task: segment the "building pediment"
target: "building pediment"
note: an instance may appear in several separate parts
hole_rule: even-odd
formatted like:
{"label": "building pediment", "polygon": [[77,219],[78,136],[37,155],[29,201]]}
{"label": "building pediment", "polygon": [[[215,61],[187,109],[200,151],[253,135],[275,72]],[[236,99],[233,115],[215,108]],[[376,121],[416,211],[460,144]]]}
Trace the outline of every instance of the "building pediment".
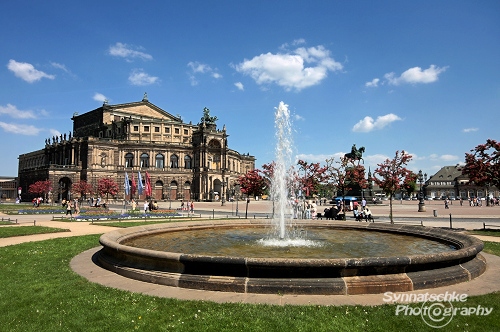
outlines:
{"label": "building pediment", "polygon": [[182,122],[181,118],[173,115],[165,111],[159,107],[153,104],[148,101],[140,101],[142,102],[126,103],[127,104],[109,105],[103,106],[103,110],[105,114],[109,114],[112,119],[117,120],[121,117],[122,118],[130,117],[134,119],[141,118],[145,119],[158,120],[177,122]]}

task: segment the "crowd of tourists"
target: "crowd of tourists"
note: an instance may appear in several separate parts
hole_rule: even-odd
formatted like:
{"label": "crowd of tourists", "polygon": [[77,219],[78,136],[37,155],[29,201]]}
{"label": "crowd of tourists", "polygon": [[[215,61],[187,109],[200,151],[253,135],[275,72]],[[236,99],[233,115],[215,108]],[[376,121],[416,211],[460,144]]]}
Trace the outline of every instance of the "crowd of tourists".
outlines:
{"label": "crowd of tourists", "polygon": [[[491,206],[499,205],[500,203],[500,202],[499,198],[495,197],[491,197],[482,199],[480,198],[475,197],[471,197],[469,198],[468,199],[468,203],[470,207],[480,207],[483,205],[483,201],[489,200],[488,201],[490,202],[486,202]],[[449,204],[453,201],[448,200],[450,199],[445,199],[445,208],[449,208]],[[464,200],[461,196],[460,201],[460,205],[462,206],[464,202]]]}

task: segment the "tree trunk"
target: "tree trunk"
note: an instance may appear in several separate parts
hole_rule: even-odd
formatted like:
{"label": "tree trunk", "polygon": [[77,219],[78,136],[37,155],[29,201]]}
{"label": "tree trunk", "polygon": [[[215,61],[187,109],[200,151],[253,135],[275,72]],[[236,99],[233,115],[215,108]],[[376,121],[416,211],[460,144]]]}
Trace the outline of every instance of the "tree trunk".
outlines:
{"label": "tree trunk", "polygon": [[390,210],[389,215],[391,224],[394,224],[393,217],[393,208],[392,206],[393,196],[391,192],[389,199],[390,201]]}

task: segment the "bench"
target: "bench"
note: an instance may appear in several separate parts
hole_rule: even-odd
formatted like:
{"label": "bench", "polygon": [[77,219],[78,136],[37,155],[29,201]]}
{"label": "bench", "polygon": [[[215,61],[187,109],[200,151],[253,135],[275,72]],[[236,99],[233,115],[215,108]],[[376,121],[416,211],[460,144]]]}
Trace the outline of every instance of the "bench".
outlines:
{"label": "bench", "polygon": [[69,218],[65,215],[61,216],[52,216],[52,221],[60,220],[69,219],[74,219],[71,215]]}

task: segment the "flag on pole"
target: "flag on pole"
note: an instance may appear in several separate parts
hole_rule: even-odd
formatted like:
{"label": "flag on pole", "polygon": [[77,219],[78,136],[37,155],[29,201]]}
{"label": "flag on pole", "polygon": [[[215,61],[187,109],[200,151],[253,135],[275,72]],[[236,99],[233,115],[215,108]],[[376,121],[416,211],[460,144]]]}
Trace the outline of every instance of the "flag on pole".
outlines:
{"label": "flag on pole", "polygon": [[124,184],[125,194],[128,196],[130,192],[130,186],[128,174],[129,173],[125,172],[125,180]]}
{"label": "flag on pole", "polygon": [[132,196],[134,196],[136,192],[137,188],[137,187],[133,173],[132,174],[132,178],[131,183],[132,181],[130,188]]}
{"label": "flag on pole", "polygon": [[149,175],[147,171],[146,170],[145,177],[145,194],[150,197],[152,195],[151,180]]}
{"label": "flag on pole", "polygon": [[139,195],[142,195],[143,194],[144,186],[142,182],[142,177],[140,172],[138,172],[138,191]]}

